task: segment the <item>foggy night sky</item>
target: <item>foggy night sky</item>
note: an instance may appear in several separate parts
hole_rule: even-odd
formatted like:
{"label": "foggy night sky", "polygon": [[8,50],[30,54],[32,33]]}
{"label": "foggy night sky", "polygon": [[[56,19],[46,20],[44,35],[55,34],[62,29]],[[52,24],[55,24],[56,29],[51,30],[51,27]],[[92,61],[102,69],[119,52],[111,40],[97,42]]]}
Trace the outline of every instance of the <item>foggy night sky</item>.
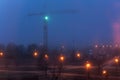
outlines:
{"label": "foggy night sky", "polygon": [[[32,13],[36,13],[54,11],[73,10],[77,10],[80,12],[74,14],[70,13],[66,14],[59,14],[49,15],[48,28],[49,37],[48,38],[49,45],[61,45],[61,44],[73,46],[73,41],[75,42],[77,46],[88,45],[92,44],[97,42],[106,43],[112,42],[113,39],[112,24],[115,20],[115,16],[117,12],[117,10],[114,11],[115,7],[115,4],[119,2],[116,0],[0,0],[0,43],[2,43],[6,44],[10,42],[14,42],[18,44],[24,44],[26,45],[32,43],[42,44],[43,40],[43,16],[28,16],[28,14]],[[46,7],[44,6],[47,5]]]}

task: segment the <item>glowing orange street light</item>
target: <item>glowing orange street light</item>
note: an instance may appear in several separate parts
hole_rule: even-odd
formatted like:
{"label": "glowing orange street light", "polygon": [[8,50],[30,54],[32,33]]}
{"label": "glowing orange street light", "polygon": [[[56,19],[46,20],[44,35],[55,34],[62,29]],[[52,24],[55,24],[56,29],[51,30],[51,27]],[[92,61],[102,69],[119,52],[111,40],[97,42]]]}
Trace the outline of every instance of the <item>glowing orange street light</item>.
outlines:
{"label": "glowing orange street light", "polygon": [[119,58],[117,56],[114,60],[116,64],[116,71],[118,71],[119,63]]}
{"label": "glowing orange street light", "polygon": [[105,71],[104,69],[102,72],[103,75],[106,75],[107,73],[106,69]]}
{"label": "glowing orange street light", "polygon": [[49,57],[46,53],[44,57],[46,58],[44,59],[46,59],[50,58]]}
{"label": "glowing orange street light", "polygon": [[88,71],[89,68],[91,68],[91,64],[87,61],[86,65],[85,65]]}
{"label": "glowing orange street light", "polygon": [[87,61],[87,64],[86,62],[85,66],[87,69],[87,80],[89,80],[90,76],[90,72],[89,69],[91,68],[91,64]]}
{"label": "glowing orange street light", "polygon": [[102,72],[103,78],[106,78],[103,80],[108,80],[108,74],[107,70],[103,70]]}
{"label": "glowing orange street light", "polygon": [[38,52],[34,52],[33,56],[36,57],[38,56]]}
{"label": "glowing orange street light", "polygon": [[118,60],[120,59],[116,58],[113,60],[117,63],[120,61]]}
{"label": "glowing orange street light", "polygon": [[3,56],[4,55],[3,52],[0,52],[0,56]]}
{"label": "glowing orange street light", "polygon": [[78,58],[80,58],[80,56],[81,56],[79,52],[76,54],[77,59]]}
{"label": "glowing orange street light", "polygon": [[65,58],[64,56],[60,56],[60,61],[63,62]]}

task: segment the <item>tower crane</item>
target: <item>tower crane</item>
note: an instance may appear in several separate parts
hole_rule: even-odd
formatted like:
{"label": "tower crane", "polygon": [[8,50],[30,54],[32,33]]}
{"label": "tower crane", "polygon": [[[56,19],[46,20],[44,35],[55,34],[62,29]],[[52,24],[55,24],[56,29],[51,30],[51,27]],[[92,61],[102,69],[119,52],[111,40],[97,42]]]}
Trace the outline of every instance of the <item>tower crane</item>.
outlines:
{"label": "tower crane", "polygon": [[[47,53],[48,51],[48,22],[49,16],[48,18],[47,13],[43,12],[39,12],[41,13],[31,13],[27,15],[30,16],[44,16],[44,23],[43,30],[44,28],[43,37],[43,41],[44,53]],[[79,11],[77,10],[64,10],[60,11],[51,11],[50,10],[49,15],[54,15],[59,14],[57,15],[64,14],[72,14],[79,13]]]}

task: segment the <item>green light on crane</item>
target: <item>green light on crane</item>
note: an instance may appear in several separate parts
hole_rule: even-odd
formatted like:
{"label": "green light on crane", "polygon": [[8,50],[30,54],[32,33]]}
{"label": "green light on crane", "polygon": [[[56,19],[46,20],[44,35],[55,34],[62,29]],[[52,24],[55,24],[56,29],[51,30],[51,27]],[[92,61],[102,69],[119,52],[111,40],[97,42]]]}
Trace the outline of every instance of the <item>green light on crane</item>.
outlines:
{"label": "green light on crane", "polygon": [[49,19],[48,16],[45,16],[44,19],[47,20]]}

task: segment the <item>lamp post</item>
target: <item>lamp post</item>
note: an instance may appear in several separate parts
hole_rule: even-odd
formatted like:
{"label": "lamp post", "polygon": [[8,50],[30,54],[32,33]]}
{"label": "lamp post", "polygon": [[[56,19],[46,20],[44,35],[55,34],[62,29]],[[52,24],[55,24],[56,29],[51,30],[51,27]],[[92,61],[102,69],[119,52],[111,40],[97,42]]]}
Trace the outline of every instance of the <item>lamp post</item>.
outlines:
{"label": "lamp post", "polygon": [[85,65],[85,66],[87,70],[87,80],[89,80],[90,76],[90,72],[91,64],[87,61]]}
{"label": "lamp post", "polygon": [[3,52],[0,52],[0,57],[3,57],[4,53],[3,55]]}
{"label": "lamp post", "polygon": [[48,54],[45,54],[44,56],[47,61],[49,58]]}
{"label": "lamp post", "polygon": [[77,52],[76,55],[77,58],[79,59],[81,56],[80,52]]}
{"label": "lamp post", "polygon": [[36,50],[33,54],[33,55],[35,58],[38,57],[38,52]]}
{"label": "lamp post", "polygon": [[104,80],[105,77],[105,80],[109,79],[108,78],[108,74],[107,70],[104,70],[102,71],[103,79]]}
{"label": "lamp post", "polygon": [[59,58],[60,63],[60,67],[61,71],[63,67],[63,63],[65,59],[65,58],[62,54]]}
{"label": "lamp post", "polygon": [[48,72],[47,74],[48,68],[48,61],[49,57],[48,54],[46,54],[44,55],[45,63],[45,73],[46,79],[48,74]]}
{"label": "lamp post", "polygon": [[102,72],[103,75],[106,75],[107,73],[106,69],[105,71],[104,69]]}
{"label": "lamp post", "polygon": [[59,75],[58,75],[60,78],[61,80],[62,76],[63,63],[65,59],[65,56],[61,55],[60,55],[59,59],[60,63],[59,68]]}
{"label": "lamp post", "polygon": [[60,61],[62,64],[65,58],[63,57],[65,56],[60,56]]}
{"label": "lamp post", "polygon": [[80,58],[81,56],[80,52],[78,52],[75,54],[76,60],[76,62],[79,66],[80,62]]}
{"label": "lamp post", "polygon": [[114,61],[116,64],[116,73],[118,71],[119,59],[117,56],[114,60]]}

